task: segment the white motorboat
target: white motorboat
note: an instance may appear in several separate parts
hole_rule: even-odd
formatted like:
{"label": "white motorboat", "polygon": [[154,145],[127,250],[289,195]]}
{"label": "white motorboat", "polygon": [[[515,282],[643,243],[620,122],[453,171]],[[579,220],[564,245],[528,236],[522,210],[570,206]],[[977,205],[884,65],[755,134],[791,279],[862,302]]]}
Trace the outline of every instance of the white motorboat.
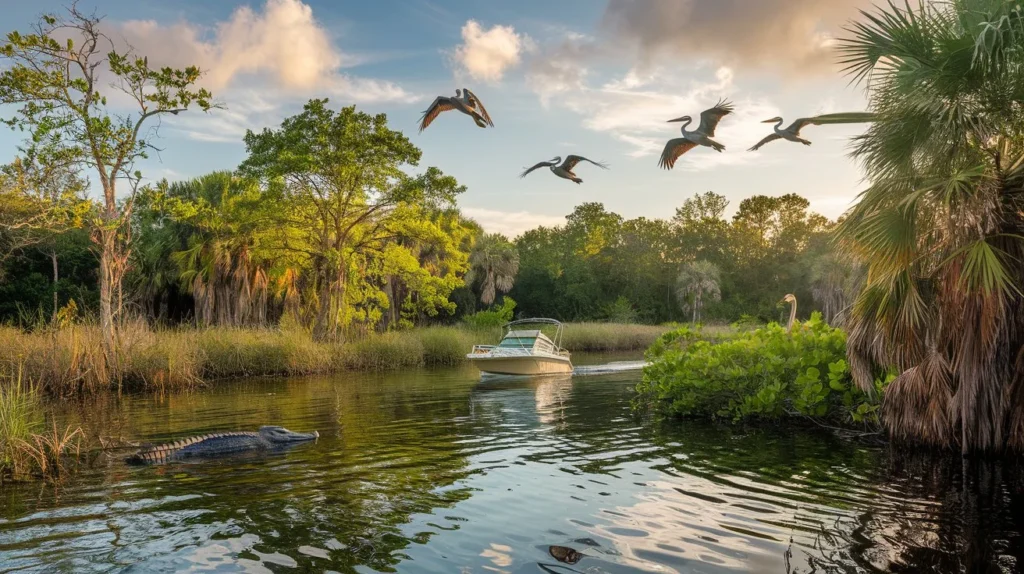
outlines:
{"label": "white motorboat", "polygon": [[[507,375],[539,375],[563,373],[571,373],[573,369],[569,352],[560,347],[563,324],[557,320],[544,318],[532,318],[514,321],[504,325],[505,333],[498,345],[475,345],[466,358],[484,373]],[[532,329],[523,328],[532,325],[555,325],[553,339],[544,334],[541,328]]]}

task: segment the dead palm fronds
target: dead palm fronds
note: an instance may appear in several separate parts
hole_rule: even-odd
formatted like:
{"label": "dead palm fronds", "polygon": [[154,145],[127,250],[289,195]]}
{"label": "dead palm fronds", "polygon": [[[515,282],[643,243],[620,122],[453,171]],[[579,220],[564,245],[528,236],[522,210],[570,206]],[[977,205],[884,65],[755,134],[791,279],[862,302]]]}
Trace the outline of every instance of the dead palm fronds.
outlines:
{"label": "dead palm fronds", "polygon": [[863,162],[872,182],[840,225],[838,237],[867,266],[865,285],[850,310],[848,348],[851,370],[862,388],[869,388],[878,369],[894,367],[902,374],[887,389],[882,416],[893,436],[940,446],[959,446],[962,451],[997,451],[1024,446],[1019,430],[1024,428],[1024,373],[1020,359],[1024,341],[1024,52],[1018,49],[1024,26],[1017,3],[998,0],[923,4],[917,9],[890,4],[885,10],[863,15],[841,47],[843,61],[856,79],[868,79],[870,106],[880,119],[855,140],[854,156]]}

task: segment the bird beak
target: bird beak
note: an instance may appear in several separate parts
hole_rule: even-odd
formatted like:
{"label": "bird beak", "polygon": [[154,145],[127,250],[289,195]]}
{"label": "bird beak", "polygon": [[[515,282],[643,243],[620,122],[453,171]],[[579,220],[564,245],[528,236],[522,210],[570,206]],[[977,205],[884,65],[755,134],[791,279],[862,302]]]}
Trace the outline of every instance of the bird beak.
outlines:
{"label": "bird beak", "polygon": [[765,120],[760,123],[772,123],[776,122],[781,118],[775,117],[777,118],[773,118],[766,120]]}
{"label": "bird beak", "polygon": [[680,122],[688,118],[686,117],[688,116],[682,116],[684,117],[675,118],[677,119],[668,120],[667,123],[676,122]]}

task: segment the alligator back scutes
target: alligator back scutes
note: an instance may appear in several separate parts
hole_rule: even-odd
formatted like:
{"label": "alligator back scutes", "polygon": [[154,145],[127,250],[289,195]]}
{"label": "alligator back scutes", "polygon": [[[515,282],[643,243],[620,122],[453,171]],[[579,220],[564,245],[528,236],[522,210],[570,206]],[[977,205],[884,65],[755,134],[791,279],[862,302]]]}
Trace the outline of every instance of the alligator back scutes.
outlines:
{"label": "alligator back scutes", "polygon": [[168,459],[186,447],[200,443],[207,440],[229,437],[259,437],[258,433],[250,432],[222,432],[190,437],[173,442],[156,446],[143,450],[128,458],[127,462],[134,463],[153,463],[162,462]]}

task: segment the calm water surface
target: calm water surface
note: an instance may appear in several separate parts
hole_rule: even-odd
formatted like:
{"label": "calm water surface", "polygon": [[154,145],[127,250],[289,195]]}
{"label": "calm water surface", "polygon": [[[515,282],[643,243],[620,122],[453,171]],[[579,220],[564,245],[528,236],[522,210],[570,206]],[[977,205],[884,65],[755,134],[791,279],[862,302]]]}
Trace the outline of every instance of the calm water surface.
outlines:
{"label": "calm water surface", "polygon": [[[664,423],[636,417],[629,409],[638,370],[546,379],[481,381],[474,368],[226,383],[196,394],[162,397],[99,398],[61,411],[67,421],[85,425],[91,435],[157,443],[195,434],[279,424],[296,431],[319,430],[320,440],[277,454],[139,468],[125,466],[120,458],[131,451],[91,454],[73,478],[59,488],[34,484],[0,488],[0,571],[67,572],[448,572],[457,573],[682,572],[1014,572],[1024,555],[1021,533],[1024,510],[1020,472],[1004,463],[961,466],[960,459],[897,458],[884,449],[840,440],[825,432]],[[552,545],[568,547],[579,553],[553,552]]]}

